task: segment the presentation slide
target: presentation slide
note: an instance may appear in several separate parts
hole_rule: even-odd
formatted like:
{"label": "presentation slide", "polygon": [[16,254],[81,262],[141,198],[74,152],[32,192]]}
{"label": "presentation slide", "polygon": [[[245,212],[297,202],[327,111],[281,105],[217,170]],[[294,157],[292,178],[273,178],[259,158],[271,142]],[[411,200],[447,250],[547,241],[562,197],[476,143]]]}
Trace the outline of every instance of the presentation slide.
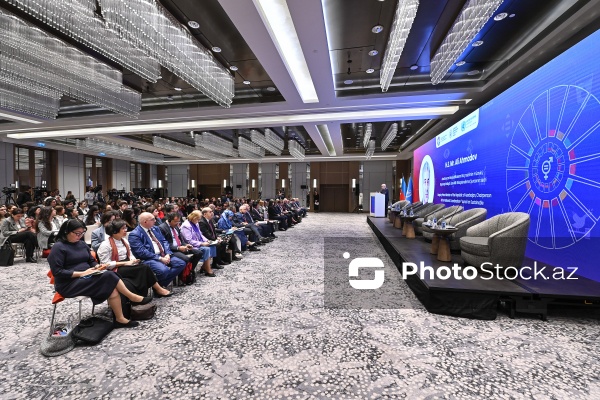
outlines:
{"label": "presentation slide", "polygon": [[480,207],[488,209],[488,218],[501,213],[515,211],[529,213],[531,220],[526,256],[552,266],[579,268],[577,274],[600,282],[600,256],[599,227],[595,226],[600,215],[600,58],[600,30],[585,39],[431,140],[414,152],[413,201],[421,200],[450,205],[463,205],[466,209]]}

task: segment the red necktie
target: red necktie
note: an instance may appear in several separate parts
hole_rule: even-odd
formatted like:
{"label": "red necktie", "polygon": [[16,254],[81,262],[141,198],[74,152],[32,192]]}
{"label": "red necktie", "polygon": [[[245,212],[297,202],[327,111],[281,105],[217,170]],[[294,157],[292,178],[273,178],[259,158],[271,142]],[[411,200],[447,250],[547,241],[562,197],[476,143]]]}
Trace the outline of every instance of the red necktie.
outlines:
{"label": "red necktie", "polygon": [[160,242],[158,241],[156,237],[151,230],[150,228],[148,231],[148,232],[152,240],[152,241],[156,243],[160,251],[161,257],[164,257],[165,255],[164,249]]}
{"label": "red necktie", "polygon": [[173,234],[178,247],[181,246],[181,242],[175,229],[176,228],[172,228]]}

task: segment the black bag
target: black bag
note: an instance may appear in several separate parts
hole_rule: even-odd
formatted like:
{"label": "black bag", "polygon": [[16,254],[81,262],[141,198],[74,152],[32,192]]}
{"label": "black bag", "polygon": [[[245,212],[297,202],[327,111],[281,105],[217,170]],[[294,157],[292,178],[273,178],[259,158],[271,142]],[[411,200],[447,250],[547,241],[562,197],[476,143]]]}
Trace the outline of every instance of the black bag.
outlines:
{"label": "black bag", "polygon": [[151,302],[143,305],[136,305],[131,307],[131,313],[130,318],[133,320],[145,320],[152,319],[155,315],[157,307],[155,303]]}
{"label": "black bag", "polygon": [[9,241],[7,240],[4,245],[0,248],[0,266],[12,266],[14,263],[14,259],[15,253],[13,248]]}
{"label": "black bag", "polygon": [[113,322],[99,317],[93,316],[80,321],[80,323],[73,329],[72,334],[73,339],[75,340],[77,344],[90,345],[94,345],[99,343],[112,331],[114,326]]}

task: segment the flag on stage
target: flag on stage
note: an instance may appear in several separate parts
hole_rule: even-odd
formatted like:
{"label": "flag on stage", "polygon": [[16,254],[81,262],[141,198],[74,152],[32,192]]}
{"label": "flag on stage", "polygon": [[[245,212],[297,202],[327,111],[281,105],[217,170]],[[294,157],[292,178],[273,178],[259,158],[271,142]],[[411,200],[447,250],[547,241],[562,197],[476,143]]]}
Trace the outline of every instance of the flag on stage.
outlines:
{"label": "flag on stage", "polygon": [[403,175],[401,178],[400,185],[400,193],[399,200],[401,201],[406,199],[405,193],[406,195],[406,184],[404,180],[404,179]]}
{"label": "flag on stage", "polygon": [[408,182],[406,188],[406,193],[405,195],[407,200],[411,203],[413,202],[413,190],[412,175],[411,175],[408,180]]}

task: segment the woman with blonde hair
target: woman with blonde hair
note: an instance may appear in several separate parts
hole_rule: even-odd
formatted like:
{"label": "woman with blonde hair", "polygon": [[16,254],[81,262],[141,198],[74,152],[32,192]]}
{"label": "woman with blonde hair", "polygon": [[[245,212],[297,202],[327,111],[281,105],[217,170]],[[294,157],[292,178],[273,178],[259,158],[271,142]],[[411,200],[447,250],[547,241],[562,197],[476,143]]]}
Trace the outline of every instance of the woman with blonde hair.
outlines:
{"label": "woman with blonde hair", "polygon": [[[203,264],[202,268],[205,272],[207,276],[212,277],[216,276],[213,272],[211,265],[212,263],[212,258],[216,256],[217,252],[216,245],[211,245],[211,242],[202,235],[199,225],[199,222],[202,217],[202,213],[198,210],[193,210],[188,216],[186,221],[182,225],[180,229],[181,230],[181,234],[187,243],[191,245],[196,249],[205,249],[202,251],[208,251],[209,255]],[[216,269],[222,269],[223,267],[219,266],[215,266]]]}

